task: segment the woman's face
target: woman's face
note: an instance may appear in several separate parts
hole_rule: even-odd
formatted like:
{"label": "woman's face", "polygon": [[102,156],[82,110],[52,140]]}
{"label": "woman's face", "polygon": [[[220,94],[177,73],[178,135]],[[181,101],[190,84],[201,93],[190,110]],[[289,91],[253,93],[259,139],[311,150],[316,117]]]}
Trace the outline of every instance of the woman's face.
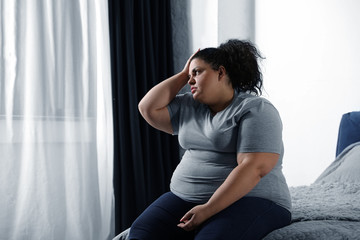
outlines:
{"label": "woman's face", "polygon": [[191,88],[191,92],[194,99],[206,104],[213,104],[219,91],[219,71],[212,69],[210,65],[201,59],[196,58],[191,61],[189,68],[189,74],[190,78],[188,82]]}

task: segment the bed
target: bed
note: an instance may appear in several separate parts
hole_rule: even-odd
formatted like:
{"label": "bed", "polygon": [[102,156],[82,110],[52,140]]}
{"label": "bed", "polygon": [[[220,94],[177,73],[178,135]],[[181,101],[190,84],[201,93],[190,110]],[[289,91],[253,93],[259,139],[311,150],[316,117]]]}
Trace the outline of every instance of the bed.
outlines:
{"label": "bed", "polygon": [[290,190],[292,199],[293,209],[292,223],[288,226],[274,231],[265,237],[264,240],[299,239],[303,239],[310,240],[315,239],[319,240],[352,239],[360,239],[360,112],[351,112],[343,115],[339,127],[338,138],[336,152],[336,158],[324,171],[317,179],[314,183],[309,186],[291,187]]}
{"label": "bed", "polygon": [[289,226],[273,231],[263,239],[265,240],[282,240],[302,239],[311,240],[356,239],[360,239],[360,141],[347,147],[336,159],[319,177],[314,183],[309,186],[291,187],[290,190],[292,198],[293,208],[292,222]]}
{"label": "bed", "polygon": [[[317,179],[314,183],[308,186],[290,187],[293,207],[292,223],[288,226],[274,231],[268,234],[263,240],[321,240],[360,239],[360,112],[351,112],[343,115],[340,124],[336,153],[337,155],[335,159],[324,171]],[[129,229],[127,229],[112,240],[126,240]]]}

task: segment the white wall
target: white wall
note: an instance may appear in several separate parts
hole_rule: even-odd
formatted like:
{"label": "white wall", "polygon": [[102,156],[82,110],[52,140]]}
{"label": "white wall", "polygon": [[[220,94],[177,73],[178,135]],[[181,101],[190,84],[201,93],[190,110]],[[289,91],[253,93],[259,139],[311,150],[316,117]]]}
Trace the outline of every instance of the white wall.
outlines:
{"label": "white wall", "polygon": [[255,9],[256,15],[256,42],[266,59],[263,63],[266,95],[276,106],[281,114],[284,126],[284,141],[285,145],[284,172],[290,185],[294,186],[311,184],[334,159],[339,122],[343,113],[360,109],[360,30],[359,26],[360,18],[359,12],[360,6],[360,1],[349,0],[257,0]]}
{"label": "white wall", "polygon": [[255,4],[254,0],[190,0],[192,35],[192,42],[193,52],[200,48],[212,47],[216,47],[220,44],[231,38],[247,39],[253,41],[255,37],[255,28],[254,30],[255,22]]}
{"label": "white wall", "polygon": [[213,47],[217,47],[218,43],[217,38],[218,40],[218,30],[217,32],[218,24],[218,7],[217,9],[218,0],[191,0],[191,6],[190,4],[191,14],[192,36],[192,48],[193,46],[192,52],[196,51],[200,48]]}
{"label": "white wall", "polygon": [[225,42],[229,39],[233,38],[244,39],[254,41],[255,35],[255,0],[218,0],[218,44]]}

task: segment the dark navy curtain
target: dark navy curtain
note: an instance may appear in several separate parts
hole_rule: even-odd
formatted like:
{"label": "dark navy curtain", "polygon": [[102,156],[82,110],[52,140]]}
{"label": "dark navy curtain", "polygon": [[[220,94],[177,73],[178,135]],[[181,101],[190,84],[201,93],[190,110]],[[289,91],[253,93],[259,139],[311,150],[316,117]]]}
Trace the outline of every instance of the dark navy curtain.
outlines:
{"label": "dark navy curtain", "polygon": [[114,142],[115,146],[114,167],[115,213],[115,231],[118,233],[131,225],[132,221],[155,199],[164,192],[169,190],[169,182],[171,175],[179,160],[179,154],[177,138],[154,129],[147,124],[139,114],[137,106],[139,101],[151,87],[173,74],[173,63],[170,0],[109,0],[109,12],[113,100],[114,122]]}

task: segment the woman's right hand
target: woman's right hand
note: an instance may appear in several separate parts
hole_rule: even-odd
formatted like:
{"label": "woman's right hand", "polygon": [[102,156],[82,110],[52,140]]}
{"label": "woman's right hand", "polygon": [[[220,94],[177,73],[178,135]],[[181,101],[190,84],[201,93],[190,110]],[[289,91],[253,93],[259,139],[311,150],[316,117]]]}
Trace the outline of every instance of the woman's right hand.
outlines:
{"label": "woman's right hand", "polygon": [[189,75],[189,67],[192,59],[194,55],[198,53],[200,51],[200,47],[196,52],[191,55],[187,61],[182,71],[183,74],[187,73],[185,74]]}

